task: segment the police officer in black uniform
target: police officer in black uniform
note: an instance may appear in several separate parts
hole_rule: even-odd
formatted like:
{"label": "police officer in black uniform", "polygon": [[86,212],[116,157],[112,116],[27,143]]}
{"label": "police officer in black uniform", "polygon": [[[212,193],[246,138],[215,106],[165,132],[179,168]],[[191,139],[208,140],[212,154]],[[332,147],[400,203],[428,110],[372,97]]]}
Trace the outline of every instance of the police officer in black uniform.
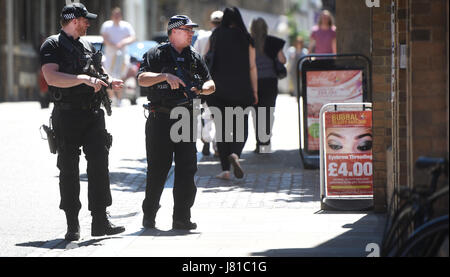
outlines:
{"label": "police officer in black uniform", "polygon": [[191,215],[190,210],[193,205],[197,189],[194,182],[194,176],[197,170],[196,147],[195,142],[192,138],[189,142],[175,142],[171,140],[170,133],[171,127],[179,120],[170,118],[170,112],[174,107],[183,106],[189,110],[192,118],[192,101],[188,101],[191,95],[209,95],[215,91],[215,85],[201,56],[191,46],[194,27],[199,27],[186,16],[182,15],[171,16],[168,26],[168,32],[169,42],[161,44],[149,50],[144,56],[138,75],[139,86],[149,87],[148,99],[151,111],[146,123],[146,143],[148,168],[147,175],[146,195],[142,205],[144,214],[143,223],[144,228],[155,228],[155,219],[164,185],[173,160],[175,160],[175,176],[173,192],[174,201],[173,218],[173,228],[187,230],[194,229],[198,226],[190,220]]}
{"label": "police officer in black uniform", "polygon": [[[106,208],[112,204],[108,165],[108,157],[111,138],[105,128],[104,112],[101,108],[97,97],[102,86],[108,87],[107,83],[86,73],[86,65],[91,62],[91,58],[95,50],[91,44],[79,37],[86,35],[86,31],[89,26],[89,19],[94,19],[98,16],[88,12],[84,5],[77,3],[64,6],[61,15],[61,23],[62,29],[59,35],[50,36],[43,44],[40,51],[42,70],[55,105],[52,114],[52,122],[56,137],[58,151],[57,166],[60,171],[60,192],[61,196],[60,209],[65,210],[68,228],[65,239],[69,241],[79,240],[80,234],[78,215],[81,205],[79,198],[80,189],[79,172],[79,158],[81,154],[80,147],[82,147],[87,159],[88,191],[88,203],[92,216],[92,236],[100,236],[117,234],[123,232],[126,228],[113,226],[107,218]],[[123,88],[123,81],[109,78],[108,80],[114,88]]]}

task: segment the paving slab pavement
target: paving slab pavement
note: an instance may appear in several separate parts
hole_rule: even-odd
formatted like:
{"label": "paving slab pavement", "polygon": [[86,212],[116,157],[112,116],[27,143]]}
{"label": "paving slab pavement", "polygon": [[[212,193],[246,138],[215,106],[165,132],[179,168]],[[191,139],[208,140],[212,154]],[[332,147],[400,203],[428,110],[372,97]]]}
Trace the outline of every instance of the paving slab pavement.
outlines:
{"label": "paving slab pavement", "polygon": [[[120,240],[108,241],[103,247],[92,253],[92,256],[159,257],[227,257],[276,256],[303,257],[319,256],[323,257],[336,256],[364,257],[369,254],[366,250],[366,246],[371,243],[380,243],[381,235],[384,225],[384,216],[370,212],[320,211],[318,184],[318,171],[285,166],[296,159],[296,153],[279,151],[264,157],[266,163],[258,163],[263,158],[256,154],[247,153],[243,155],[243,165],[246,170],[246,177],[241,180],[224,181],[216,179],[210,174],[211,170],[208,165],[201,166],[197,178],[198,192],[195,205],[192,210],[192,220],[198,223],[198,229],[191,232],[187,232],[171,230],[171,215],[173,202],[170,189],[165,190],[161,201],[162,205],[157,217],[156,229],[143,230],[141,224],[142,214],[127,229],[139,231],[126,234]],[[207,164],[214,159],[205,157],[203,161]]]}
{"label": "paving slab pavement", "polygon": [[[198,171],[196,177],[198,191],[192,213],[192,220],[198,223],[198,229],[190,232],[171,230],[173,201],[171,178],[169,177],[161,199],[161,207],[156,219],[156,229],[146,230],[142,228],[142,213],[140,207],[144,197],[146,164],[145,157],[124,160],[110,168],[114,203],[110,210],[115,225],[126,225],[127,231],[119,236],[95,238],[85,234],[80,242],[70,243],[59,240],[52,241],[29,256],[50,256],[69,257],[80,256],[103,257],[298,257],[331,257],[340,256],[363,257],[369,254],[366,250],[367,245],[374,243],[380,244],[382,231],[384,226],[384,215],[371,212],[325,211],[320,210],[319,180],[319,170],[303,170],[298,150],[298,121],[297,104],[294,98],[283,95],[278,98],[272,144],[273,154],[253,154],[255,142],[252,127],[240,162],[245,172],[244,178],[227,181],[217,179],[213,177],[220,172],[220,161],[212,156],[205,157],[199,156]],[[90,218],[85,218],[81,223],[83,232],[90,230]]]}

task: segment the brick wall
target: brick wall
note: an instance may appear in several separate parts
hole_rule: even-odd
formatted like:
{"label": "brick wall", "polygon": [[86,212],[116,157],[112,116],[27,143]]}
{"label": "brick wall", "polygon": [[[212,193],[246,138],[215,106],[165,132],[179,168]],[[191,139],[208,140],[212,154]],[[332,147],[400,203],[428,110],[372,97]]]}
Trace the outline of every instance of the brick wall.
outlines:
{"label": "brick wall", "polygon": [[[410,40],[411,68],[410,76],[411,80],[410,94],[411,118],[409,127],[411,131],[410,143],[412,147],[410,155],[412,161],[423,155],[442,157],[448,157],[449,150],[448,143],[449,120],[448,115],[449,108],[448,95],[448,0],[438,0],[429,1],[421,0],[416,0],[410,2],[411,16],[410,24],[411,34]],[[415,186],[429,185],[429,177],[426,171],[414,170],[412,162],[410,165],[411,177]],[[438,210],[448,212],[448,198],[439,204]],[[449,182],[442,177],[441,183]]]}
{"label": "brick wall", "polygon": [[[394,77],[392,85],[392,116],[393,120],[392,139],[393,151],[392,156],[392,180],[388,184],[388,192],[401,185],[414,186],[428,186],[430,179],[427,171],[416,170],[414,166],[416,159],[421,155],[448,157],[448,27],[448,1],[442,0],[427,1],[423,0],[395,0],[392,12],[395,19],[393,37],[394,52],[392,56],[394,60],[392,73]],[[407,48],[407,59],[406,68],[400,68],[400,47],[404,44]],[[448,210],[448,198],[441,201],[437,208],[440,212]],[[440,182],[446,183],[444,177]]]}
{"label": "brick wall", "polygon": [[[447,20],[448,12],[446,0],[427,1],[423,0],[411,1],[411,20],[410,24],[411,32],[410,50],[411,54],[411,93],[412,123],[410,127],[412,131],[411,143],[413,148],[411,155],[413,160],[417,159],[420,155],[448,156],[448,91],[447,82],[448,76],[447,49]],[[414,184],[419,185],[427,181],[420,172],[413,172]]]}
{"label": "brick wall", "polygon": [[[374,129],[374,198],[376,211],[385,211],[393,190],[401,185],[417,186],[428,184],[429,180],[427,172],[415,170],[414,161],[421,155],[448,157],[449,148],[448,65],[448,1],[442,0],[380,0],[380,8],[372,8],[368,14],[367,8],[357,0],[337,0],[336,15],[338,31],[338,52],[343,53],[350,49],[362,53],[366,50],[364,41],[361,37],[370,38],[370,55],[373,65],[373,79]],[[371,28],[360,28],[365,22],[365,16],[369,20]],[[406,59],[401,59],[401,49],[406,49]],[[448,210],[448,199],[442,206]],[[348,28],[352,25],[357,27]]]}
{"label": "brick wall", "polygon": [[373,63],[373,105],[374,109],[373,116],[374,146],[373,150],[374,174],[374,207],[375,211],[381,212],[386,210],[386,190],[388,177],[387,173],[387,151],[392,145],[392,108],[390,100],[391,98],[391,86],[392,50],[391,43],[392,43],[390,14],[391,8],[390,1],[386,0],[380,0],[381,7],[371,9],[372,17],[372,49],[371,56]]}
{"label": "brick wall", "polygon": [[361,53],[367,55],[372,61],[372,72],[373,128],[374,135],[373,144],[374,186],[374,209],[378,212],[382,212],[386,211],[387,195],[388,174],[388,170],[394,167],[387,164],[394,165],[394,159],[388,160],[388,157],[392,157],[388,151],[392,145],[392,125],[391,82],[392,65],[391,0],[380,0],[381,8],[368,8],[362,0],[336,0],[337,45],[338,53]]}

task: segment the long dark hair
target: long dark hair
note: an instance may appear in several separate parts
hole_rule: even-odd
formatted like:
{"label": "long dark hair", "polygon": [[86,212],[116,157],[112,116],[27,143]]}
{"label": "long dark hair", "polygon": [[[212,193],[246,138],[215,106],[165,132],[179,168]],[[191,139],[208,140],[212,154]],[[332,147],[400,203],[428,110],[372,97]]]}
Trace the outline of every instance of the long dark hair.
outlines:
{"label": "long dark hair", "polygon": [[255,44],[256,51],[260,53],[264,52],[265,43],[267,36],[268,32],[268,28],[267,24],[263,18],[259,17],[252,21],[250,29],[251,29],[251,35],[254,40]]}
{"label": "long dark hair", "polygon": [[233,7],[231,8],[225,8],[221,25],[219,28],[228,28],[235,27],[243,32],[245,36],[248,40],[252,46],[254,46],[254,42],[252,38],[245,25],[240,12],[238,8],[237,7]]}

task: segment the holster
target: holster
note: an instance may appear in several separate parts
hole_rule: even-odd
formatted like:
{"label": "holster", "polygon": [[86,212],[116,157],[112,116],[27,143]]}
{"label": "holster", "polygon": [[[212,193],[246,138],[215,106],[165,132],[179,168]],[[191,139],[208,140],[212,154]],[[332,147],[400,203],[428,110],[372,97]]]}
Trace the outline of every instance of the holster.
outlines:
{"label": "holster", "polygon": [[57,142],[54,130],[50,127],[44,124],[41,128],[44,129],[45,133],[46,133],[47,139],[49,146],[50,151],[52,154],[56,154],[57,152]]}
{"label": "holster", "polygon": [[107,150],[109,151],[109,150],[112,146],[113,140],[113,136],[105,130],[105,145]]}

